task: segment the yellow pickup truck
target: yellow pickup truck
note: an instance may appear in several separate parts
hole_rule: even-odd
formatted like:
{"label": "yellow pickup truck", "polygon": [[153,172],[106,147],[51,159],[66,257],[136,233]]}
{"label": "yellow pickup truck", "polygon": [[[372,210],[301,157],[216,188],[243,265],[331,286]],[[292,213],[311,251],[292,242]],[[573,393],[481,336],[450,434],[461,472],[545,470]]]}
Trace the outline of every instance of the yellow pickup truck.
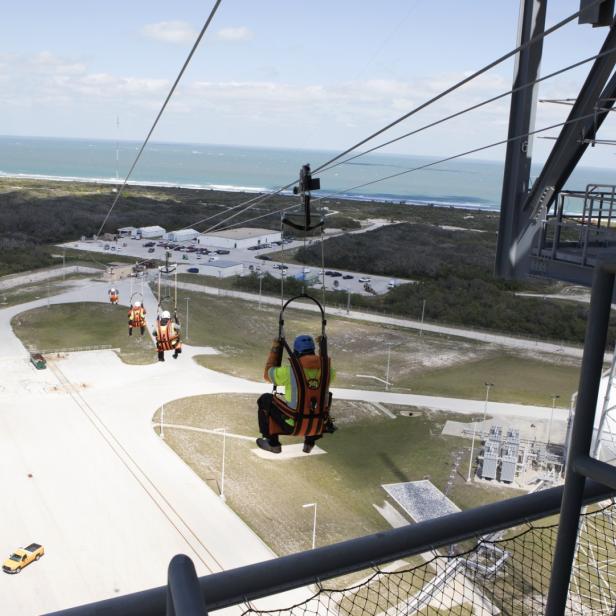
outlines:
{"label": "yellow pickup truck", "polygon": [[32,562],[39,559],[44,553],[44,548],[40,544],[33,543],[24,548],[19,548],[4,561],[2,568],[4,572],[13,574],[18,573],[26,566]]}

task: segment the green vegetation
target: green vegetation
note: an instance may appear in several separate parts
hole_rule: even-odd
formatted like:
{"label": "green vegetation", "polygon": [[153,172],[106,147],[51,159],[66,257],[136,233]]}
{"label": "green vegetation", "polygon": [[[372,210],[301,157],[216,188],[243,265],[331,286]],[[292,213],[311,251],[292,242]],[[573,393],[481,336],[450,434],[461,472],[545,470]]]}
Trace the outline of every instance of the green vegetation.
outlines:
{"label": "green vegetation", "polygon": [[90,278],[92,275],[72,274],[64,278],[60,277],[41,282],[24,284],[4,290],[0,290],[0,308],[4,308],[15,305],[22,304],[49,296],[56,295],[62,292],[70,289],[69,282],[75,280]]}
{"label": "green vegetation", "polygon": [[[326,266],[418,280],[417,284],[402,285],[383,296],[370,298],[353,297],[353,306],[365,306],[373,310],[419,318],[425,300],[425,318],[430,321],[505,332],[516,335],[579,343],[583,342],[588,311],[586,305],[517,296],[514,292],[524,290],[548,292],[558,286],[538,281],[512,282],[495,279],[492,271],[497,236],[491,232],[453,231],[424,224],[400,224],[380,228],[363,234],[345,235],[325,240]],[[315,245],[296,250],[295,258],[298,262],[318,266],[321,262],[321,247]],[[610,338],[616,337],[616,325],[611,324]]]}
{"label": "green vegetation", "polygon": [[[416,331],[352,320],[330,315],[328,319],[329,346],[337,372],[335,386],[371,389],[384,387],[378,380],[356,376],[364,374],[385,378],[388,352],[390,347],[390,379],[394,385],[391,391],[396,391],[476,399],[481,399],[484,394],[483,382],[488,379],[496,385],[491,394],[491,400],[549,406],[551,393],[559,393],[564,402],[577,387],[579,368],[578,362],[550,356],[541,359],[495,351],[490,345],[436,335],[418,335]],[[179,297],[180,320],[184,321],[185,296],[191,297],[188,342],[193,345],[212,346],[221,351],[221,355],[204,355],[197,359],[202,366],[236,376],[261,381],[263,377],[263,364],[269,348],[269,341],[278,334],[278,308],[266,305],[261,308],[251,302],[184,291]],[[303,331],[318,335],[320,324],[316,314],[298,310],[291,310],[287,313],[286,330],[290,338]]]}
{"label": "green vegetation", "polygon": [[38,308],[16,315],[11,323],[16,334],[28,348],[40,351],[48,351],[104,345],[108,345],[120,349],[119,354],[125,363],[141,364],[153,362],[156,358],[153,342],[147,333],[142,337],[138,335],[128,336],[126,311],[125,307],[116,305],[91,303],[76,303],[72,304],[61,304]]}
{"label": "green vegetation", "polygon": [[[225,474],[225,495],[230,506],[280,555],[306,549],[310,546],[312,517],[301,506],[308,502],[319,502],[317,544],[322,545],[390,528],[372,504],[382,505],[386,495],[380,484],[429,478],[439,489],[444,489],[451,469],[451,451],[468,447],[468,439],[439,436],[446,419],[461,419],[453,414],[425,413],[391,419],[360,404],[336,401],[335,416],[340,429],[333,435],[327,435],[318,443],[329,453],[285,460],[265,460],[250,452],[255,448],[254,442],[233,438],[232,434],[257,437],[255,396],[218,395],[187,398],[165,405],[165,441],[206,481],[215,487],[220,478],[222,448],[221,435],[170,428],[166,424],[176,424],[208,429],[227,428]],[[460,507],[465,508],[500,499],[516,492],[477,484],[467,485],[463,477],[458,477],[450,496]],[[160,421],[158,411],[154,421]]]}

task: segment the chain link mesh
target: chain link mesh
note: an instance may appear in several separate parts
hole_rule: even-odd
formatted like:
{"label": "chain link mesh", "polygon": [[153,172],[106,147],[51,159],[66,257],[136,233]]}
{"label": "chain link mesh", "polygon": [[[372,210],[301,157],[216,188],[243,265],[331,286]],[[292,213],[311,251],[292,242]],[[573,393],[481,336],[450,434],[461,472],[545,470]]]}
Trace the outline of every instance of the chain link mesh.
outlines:
{"label": "chain link mesh", "polygon": [[[412,566],[401,561],[365,573],[359,582],[349,583],[349,578],[342,578],[312,587],[314,594],[304,602],[284,609],[263,611],[248,603],[242,613],[246,616],[265,614],[269,615],[320,616],[324,615],[361,616],[375,615],[390,616],[413,614],[420,616],[458,615],[463,616],[479,615],[534,616],[544,613],[558,525],[551,520],[519,527],[421,555],[423,563]],[[567,615],[614,616],[616,604],[616,505],[611,501],[590,508],[582,515],[566,610]]]}

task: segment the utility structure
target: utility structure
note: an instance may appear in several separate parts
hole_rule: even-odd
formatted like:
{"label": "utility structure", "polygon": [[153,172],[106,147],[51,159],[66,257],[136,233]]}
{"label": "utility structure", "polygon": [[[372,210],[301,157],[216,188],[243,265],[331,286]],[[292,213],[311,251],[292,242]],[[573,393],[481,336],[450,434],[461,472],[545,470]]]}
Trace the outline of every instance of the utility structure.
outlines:
{"label": "utility structure", "polygon": [[[564,191],[564,186],[589,145],[596,143],[597,132],[616,101],[616,75],[612,75],[616,60],[616,28],[614,22],[614,0],[604,1],[582,0],[580,22],[609,27],[604,42],[571,106],[570,112],[538,177],[530,188],[530,171],[532,159],[532,141],[527,135],[533,130],[538,87],[523,87],[512,94],[509,123],[509,141],[506,154],[495,274],[508,279],[521,279],[531,274],[591,286],[593,267],[602,260],[616,258],[616,231],[611,228],[616,222],[616,187],[597,184],[587,186],[586,191]],[[514,89],[532,83],[538,78],[543,46],[543,38],[533,41],[544,32],[547,0],[521,0],[518,44],[526,46],[519,53],[515,66]]]}

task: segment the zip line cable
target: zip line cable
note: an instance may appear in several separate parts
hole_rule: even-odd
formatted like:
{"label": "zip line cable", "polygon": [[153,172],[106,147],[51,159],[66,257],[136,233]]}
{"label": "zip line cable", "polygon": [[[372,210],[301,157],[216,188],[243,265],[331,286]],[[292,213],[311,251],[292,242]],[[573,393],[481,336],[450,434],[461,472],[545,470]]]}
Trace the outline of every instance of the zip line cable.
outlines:
{"label": "zip line cable", "polygon": [[319,172],[366,143],[444,97],[458,89],[516,54],[526,48],[536,43],[575,19],[583,12],[601,3],[604,0],[597,0],[582,9],[567,17],[531,39],[478,70],[426,101],[382,128],[378,130],[329,160],[313,170],[315,174]]}
{"label": "zip line cable", "polygon": [[597,59],[614,52],[616,48],[611,48],[598,54],[584,59],[539,78],[471,106],[435,121],[427,124],[407,133],[368,149],[346,159],[336,162],[331,165],[320,170],[323,173],[356,159],[433,127],[472,111],[512,94],[533,86],[541,82],[569,71],[593,60]]}
{"label": "zip line cable", "polygon": [[146,146],[169,102],[178,84],[190,62],[222,1],[223,0],[216,0],[216,1],[193,46],[174,82],[146,137],[137,154],[125,178],[121,187],[118,191],[113,202],[98,231],[97,236],[100,236],[102,231],[125,188],[131,175],[135,168]]}
{"label": "zip line cable", "polygon": [[[440,164],[476,153],[536,134],[594,117],[595,113],[591,113],[567,120],[563,122],[554,124],[506,139],[475,148],[413,168],[409,169],[361,184],[350,188],[314,198],[313,202],[345,195],[350,191],[398,177],[410,173],[428,168]],[[284,209],[264,214],[245,221],[224,227],[224,230],[232,228],[240,224],[267,217],[298,206],[294,205]]]}
{"label": "zip line cable", "polygon": [[[472,111],[512,94],[525,89],[579,67],[589,62],[614,52],[616,48],[612,48],[562,68],[542,77],[485,100],[440,119],[420,127],[407,133],[343,160],[339,160],[340,156],[333,159],[337,161],[328,166],[324,164],[319,167],[320,172],[326,172],[334,168],[399,141]],[[230,217],[225,218],[205,231],[204,234],[218,228],[237,216],[249,210],[271,196],[277,195],[293,186],[296,182],[292,182],[274,191],[250,199],[223,212],[218,213],[194,223],[192,227],[227,213],[232,212],[244,207],[241,211]],[[270,213],[249,219],[241,224],[267,217]],[[326,197],[317,197],[315,201],[321,199]],[[237,225],[233,225],[223,229],[232,228]],[[273,213],[280,211],[276,209]]]}
{"label": "zip line cable", "polygon": [[314,201],[342,195],[348,192],[407,174],[413,172],[425,169],[446,162],[460,158],[498,146],[543,132],[587,119],[595,116],[595,112],[587,114],[529,132],[472,149],[416,167],[409,169],[374,180],[357,185],[342,191],[337,192],[315,198]]}

